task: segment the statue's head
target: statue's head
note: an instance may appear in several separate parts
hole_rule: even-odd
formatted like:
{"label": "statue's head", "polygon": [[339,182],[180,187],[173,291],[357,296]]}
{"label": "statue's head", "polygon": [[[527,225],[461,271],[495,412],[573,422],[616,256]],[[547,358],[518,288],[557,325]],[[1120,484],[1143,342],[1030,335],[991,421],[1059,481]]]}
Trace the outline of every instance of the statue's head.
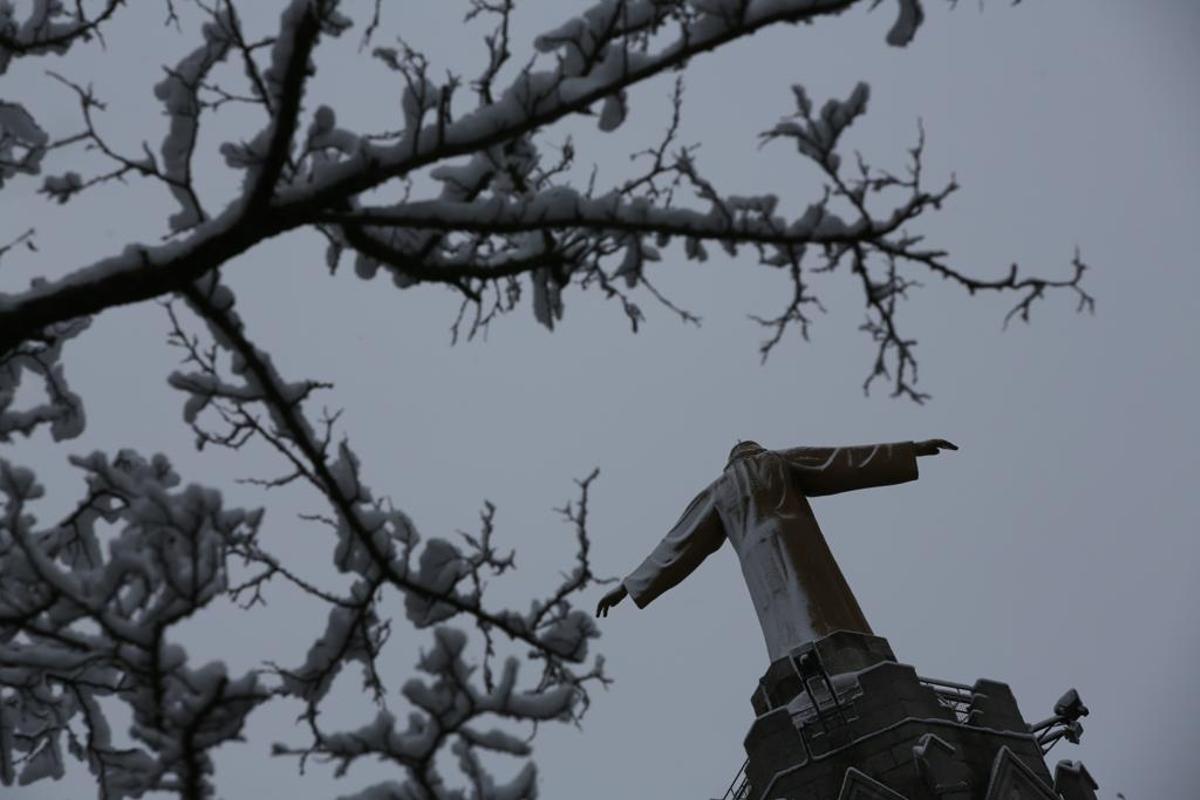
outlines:
{"label": "statue's head", "polygon": [[739,441],[730,451],[727,464],[731,463],[737,459],[743,457],[756,454],[766,450],[756,442],[749,440]]}

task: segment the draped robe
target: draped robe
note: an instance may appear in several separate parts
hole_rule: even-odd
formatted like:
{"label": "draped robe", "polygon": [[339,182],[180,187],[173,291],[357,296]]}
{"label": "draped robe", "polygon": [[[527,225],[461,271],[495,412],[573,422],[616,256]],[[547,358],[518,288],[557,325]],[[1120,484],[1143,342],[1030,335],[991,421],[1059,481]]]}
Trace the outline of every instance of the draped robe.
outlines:
{"label": "draped robe", "polygon": [[687,576],[728,538],[740,560],[744,578],[761,625],[770,659],[774,661],[796,646],[838,629],[872,632],[831,552],[809,505],[808,497],[916,480],[918,473],[913,442],[847,447],[804,447],[778,451],[762,450],[733,458],[718,478],[696,496],[675,525],[649,555],[622,583],[640,609]]}

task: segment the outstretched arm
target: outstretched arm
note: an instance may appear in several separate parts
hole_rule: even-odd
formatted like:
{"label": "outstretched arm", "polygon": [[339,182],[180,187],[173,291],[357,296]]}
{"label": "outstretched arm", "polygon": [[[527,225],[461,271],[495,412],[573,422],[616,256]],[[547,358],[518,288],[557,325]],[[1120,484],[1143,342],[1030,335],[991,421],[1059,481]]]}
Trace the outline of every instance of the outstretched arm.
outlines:
{"label": "outstretched arm", "polygon": [[692,502],[675,525],[637,569],[626,576],[621,585],[604,596],[597,605],[597,616],[606,616],[608,610],[630,595],[639,608],[644,607],[658,596],[684,579],[710,554],[719,548],[725,539],[725,532],[714,503],[710,488],[706,488]]}
{"label": "outstretched arm", "polygon": [[938,439],[916,443],[911,442],[843,447],[800,447],[778,452],[789,464],[793,478],[802,492],[810,497],[863,488],[895,484],[915,480],[918,476],[916,456],[935,454],[940,446],[955,448],[951,443]]}

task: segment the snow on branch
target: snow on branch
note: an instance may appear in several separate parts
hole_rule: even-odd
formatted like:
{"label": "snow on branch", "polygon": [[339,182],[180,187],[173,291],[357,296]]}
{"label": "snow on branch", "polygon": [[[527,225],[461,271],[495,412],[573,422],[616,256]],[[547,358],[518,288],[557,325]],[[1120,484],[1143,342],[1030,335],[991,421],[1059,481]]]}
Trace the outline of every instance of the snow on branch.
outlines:
{"label": "snow on branch", "polygon": [[[90,320],[85,318],[52,326],[45,331],[40,341],[26,343],[0,357],[0,444],[10,441],[16,432],[28,436],[39,426],[48,424],[53,440],[60,441],[76,437],[84,430],[85,420],[82,400],[68,387],[61,362],[63,344],[89,328]],[[12,408],[24,372],[35,375],[42,381],[46,394],[45,402],[24,410]]]}
{"label": "snow on branch", "polygon": [[[592,474],[578,483],[579,498],[559,509],[575,531],[576,562],[560,583],[523,610],[489,607],[484,596],[489,579],[513,569],[513,554],[496,549],[493,505],[485,504],[479,533],[422,541],[410,519],[366,487],[358,459],[346,441],[333,442],[334,416],[314,425],[305,415],[304,402],[325,383],[284,381],[267,355],[248,340],[231,291],[211,279],[184,292],[189,308],[207,324],[212,345],[186,333],[174,307],[172,340],[184,355],[184,368],[170,380],[187,398],[183,412],[202,446],[240,448],[253,437],[278,450],[290,472],[265,487],[305,479],[328,503],[330,516],[313,518],[331,526],[331,560],[352,582],[344,593],[322,588],[299,577],[256,541],[263,513],[224,509],[220,492],[192,485],[184,487],[164,456],[144,459],[132,451],[70,459],[87,475],[87,494],[59,524],[39,531],[31,507],[44,494],[31,471],[0,460],[0,570],[6,577],[0,610],[0,782],[26,784],[63,775],[65,752],[89,767],[104,798],[136,797],[147,791],[167,791],[192,800],[213,795],[211,749],[239,736],[249,714],[274,698],[298,698],[311,741],[302,745],[277,744],[275,754],[336,762],[341,773],[362,755],[389,759],[408,776],[402,789],[414,797],[459,798],[436,755],[448,747],[479,800],[528,797],[536,780],[529,739],[497,724],[579,719],[588,707],[588,685],[607,682],[601,657],[585,665],[597,627],[572,601],[599,582],[591,571],[586,520]],[[167,635],[172,627],[224,596],[248,609],[265,600],[273,580],[281,580],[329,607],[328,617],[300,665],[273,664],[234,678],[220,661],[196,667]],[[394,624],[379,611],[387,590],[401,594],[409,623],[432,632],[431,646],[415,665],[425,678],[411,678],[397,688],[415,709],[403,727],[382,709],[373,722],[355,732],[328,731],[318,722],[334,678],[351,662],[360,662],[366,684],[382,708],[390,691],[376,665]],[[100,704],[105,698],[120,700],[133,711],[132,747],[116,740]],[[516,778],[499,783],[483,768],[481,750],[524,759]],[[521,681],[521,662],[513,655],[492,663],[513,646],[539,669],[531,680]],[[469,653],[470,636],[446,623],[458,620],[475,629],[481,653]],[[230,580],[231,558],[248,577]]]}
{"label": "snow on branch", "polygon": [[204,221],[206,217],[192,186],[191,164],[197,141],[202,106],[199,96],[200,89],[209,72],[226,56],[233,44],[232,28],[234,24],[231,11],[214,11],[213,20],[202,28],[203,43],[179,62],[154,88],[155,95],[163,104],[170,123],[161,147],[164,166],[163,176],[170,186],[171,191],[183,209],[169,220],[170,230],[177,231],[193,227]]}
{"label": "snow on branch", "polygon": [[[792,288],[787,308],[774,318],[753,317],[771,332],[760,348],[764,359],[794,325],[806,336],[810,322],[804,307],[821,307],[810,286],[810,275],[833,272],[843,263],[861,285],[869,316],[863,328],[878,344],[878,354],[864,388],[880,377],[893,380],[893,392],[920,402],[928,396],[916,390],[915,343],[898,332],[897,300],[919,284],[912,270],[951,280],[972,294],[980,290],[1009,291],[1020,296],[1014,313],[1027,320],[1031,304],[1053,288],[1075,291],[1081,308],[1090,308],[1093,299],[1079,286],[1085,267],[1076,257],[1072,275],[1059,279],[1020,277],[1012,271],[1002,278],[977,278],[949,264],[943,251],[925,249],[905,228],[931,209],[937,209],[958,188],[953,181],[933,191],[922,182],[923,130],[910,154],[907,176],[870,168],[860,156],[847,175],[838,146],[845,131],[866,112],[869,88],[860,82],[845,100],[828,100],[817,113],[802,86],[793,86],[797,111],[762,134],[762,142],[789,141],[828,178],[824,192],[799,215],[790,219],[777,213],[777,197],[725,195],[706,179],[689,148],[668,156],[664,147],[648,152],[652,162],[645,173],[599,196],[554,182],[555,171],[541,169],[539,150],[525,138],[504,149],[494,148],[463,166],[438,168],[431,174],[445,185],[441,198],[320,213],[314,220],[334,227],[334,239],[359,252],[358,275],[370,279],[380,265],[387,267],[400,288],[431,281],[455,287],[477,311],[471,334],[491,321],[483,306],[492,286],[501,312],[512,309],[521,292],[516,276],[527,275],[534,293],[534,315],[549,328],[562,314],[562,291],[568,284],[599,285],[610,296],[619,296],[635,329],[642,312],[616,285],[648,288],[646,264],[663,260],[663,247],[681,240],[684,259],[707,260],[707,242],[736,255],[741,247],[756,251],[763,266],[786,271]],[[688,190],[705,208],[687,208],[678,203]]]}
{"label": "snow on branch", "polygon": [[[1000,278],[978,278],[949,263],[947,251],[922,247],[924,237],[908,232],[905,226],[930,209],[936,210],[959,188],[953,178],[941,188],[930,192],[924,185],[923,158],[926,141],[924,127],[919,124],[917,142],[909,151],[909,161],[904,175],[870,167],[858,153],[854,169],[843,171],[837,144],[844,130],[865,111],[869,93],[866,84],[859,84],[846,101],[828,101],[816,115],[804,87],[793,86],[797,112],[762,134],[763,143],[781,139],[793,142],[799,153],[815,163],[827,179],[824,198],[818,207],[824,212],[831,200],[838,201],[858,217],[858,224],[878,218],[870,227],[885,231],[885,235],[853,237],[821,246],[821,263],[808,272],[829,273],[846,263],[851,274],[857,277],[868,312],[861,327],[877,345],[876,356],[863,386],[864,394],[879,377],[893,382],[892,396],[905,396],[920,404],[930,396],[914,388],[917,381],[916,341],[902,336],[898,321],[898,301],[907,298],[909,290],[921,286],[911,272],[915,268],[956,284],[971,295],[981,291],[1007,292],[1019,296],[1016,304],[1005,317],[1005,324],[1016,315],[1028,323],[1032,304],[1052,290],[1068,291],[1077,298],[1077,311],[1094,310],[1094,299],[1081,285],[1086,266],[1076,251],[1070,276],[1055,279],[1021,275],[1015,264]],[[792,298],[783,313],[773,318],[753,317],[774,333],[760,347],[764,360],[790,325],[798,325],[807,339],[808,318],[803,314],[804,305],[821,305],[808,291],[801,264],[806,252],[803,247],[777,251],[771,262],[789,270],[793,285]],[[871,200],[898,192],[906,199],[882,217],[872,217]]]}
{"label": "snow on branch", "polygon": [[[123,0],[106,0],[101,11],[90,17],[86,14],[82,3],[75,3],[73,11],[57,0],[34,0],[24,21],[17,20],[15,6],[10,2],[0,2],[0,75],[4,74],[14,59],[18,57],[65,53],[74,43],[99,37],[100,26],[108,21]],[[69,142],[49,143],[49,137],[21,104],[0,99],[0,188],[4,187],[5,179],[19,173],[38,174],[42,160],[49,149]]]}
{"label": "snow on branch", "polygon": [[100,27],[124,4],[123,0],[106,0],[98,14],[90,17],[86,15],[83,3],[73,3],[73,10],[58,0],[33,0],[28,16],[22,21],[17,20],[13,4],[9,2],[0,3],[0,74],[4,73],[15,57],[48,54],[62,54],[76,41],[87,41],[93,36],[98,36]]}
{"label": "snow on branch", "polygon": [[47,134],[21,105],[0,100],[0,188],[4,188],[6,180],[18,174],[37,174],[40,168],[40,163],[46,152],[49,139]]}
{"label": "snow on branch", "polygon": [[[750,248],[764,266],[784,272],[791,287],[789,304],[777,316],[753,316],[769,330],[760,350],[765,358],[792,327],[807,335],[810,308],[821,308],[811,279],[840,265],[861,284],[869,317],[862,327],[880,346],[867,383],[886,377],[896,393],[917,400],[915,343],[898,332],[896,304],[930,272],[967,289],[1013,292],[1019,297],[1016,314],[1026,320],[1032,304],[1053,289],[1073,290],[1084,308],[1093,302],[1080,286],[1084,265],[1076,258],[1073,276],[978,278],[953,265],[942,250],[923,248],[907,227],[945,201],[957,186],[926,190],[919,168],[923,142],[913,149],[908,176],[897,176],[857,160],[857,175],[844,167],[839,145],[843,132],[866,112],[869,91],[860,83],[845,100],[830,100],[817,112],[802,86],[793,87],[797,112],[763,133],[763,141],[788,140],[826,176],[826,186],[799,216],[784,217],[772,196],[728,196],[704,177],[692,149],[675,147],[682,84],[674,92],[672,122],[643,174],[601,193],[562,182],[576,155],[568,141],[556,163],[543,158],[546,131],[564,116],[597,114],[602,130],[616,128],[627,111],[626,94],[636,85],[770,25],[808,21],[845,11],[853,0],[605,0],[533,40],[536,57],[499,88],[513,49],[507,30],[512,2],[473,3],[469,16],[490,16],[497,24],[485,38],[489,65],[474,83],[477,105],[463,110],[457,75],[436,83],[422,54],[408,45],[374,47],[373,56],[401,80],[400,128],[379,138],[341,128],[332,105],[318,105],[300,143],[301,103],[320,35],[337,35],[351,23],[335,0],[292,0],[283,11],[277,36],[256,44],[247,38],[231,3],[209,9],[201,46],[180,61],[156,88],[171,118],[160,171],[152,158],[122,158],[98,136],[90,115],[101,104],[78,85],[89,140],[117,163],[115,170],[86,180],[73,173],[47,179],[44,191],[61,202],[89,186],[135,171],[164,180],[182,207],[170,227],[190,233],[186,241],[132,249],[20,294],[0,297],[0,350],[11,349],[49,324],[182,290],[266,238],[312,225],[331,242],[326,263],[334,270],[345,250],[355,253],[355,271],[366,279],[385,269],[399,288],[438,282],[460,292],[464,303],[451,331],[471,337],[529,297],[535,317],[549,329],[563,316],[568,287],[592,288],[617,301],[635,331],[644,319],[639,292],[691,323],[700,318],[659,293],[648,273],[678,260],[663,249],[681,242],[684,259],[706,259],[713,244],[733,255]],[[191,165],[202,111],[236,95],[223,89],[215,102],[200,99],[208,70],[235,48],[243,57],[249,96],[270,111],[269,124],[243,142],[222,145],[227,164],[245,172],[244,192],[213,218],[205,213],[191,183]],[[426,167],[442,187],[439,197],[364,208],[359,196]],[[890,43],[907,43],[924,15],[917,0],[901,0]],[[41,140],[14,110],[9,128]],[[272,50],[265,70],[254,57],[268,41]],[[690,193],[699,207],[680,202]]]}
{"label": "snow on branch", "polygon": [[[219,493],[193,485],[179,489],[179,478],[162,455],[147,460],[126,449],[111,460],[101,453],[70,460],[86,474],[88,494],[60,524],[37,530],[31,506],[44,492],[30,471],[0,459],[0,572],[6,577],[0,599],[0,684],[6,688],[0,704],[0,782],[25,784],[64,773],[64,749],[91,770],[103,798],[137,797],[150,790],[173,791],[186,798],[210,796],[212,765],[209,750],[239,736],[247,714],[270,697],[253,673],[233,679],[220,661],[192,667],[183,649],[166,638],[170,628],[209,604],[227,589],[227,559],[232,552],[254,540],[262,513],[224,509]],[[104,697],[120,700],[133,712],[133,748],[116,743],[99,703]],[[120,528],[107,542],[97,527],[103,524]]]}
{"label": "snow on branch", "polygon": [[[310,49],[320,31],[335,33],[346,25],[334,2],[292,1],[284,15],[271,62],[279,99],[294,98],[294,102],[272,109],[272,123],[247,145],[226,145],[224,149],[228,161],[251,170],[244,195],[232,199],[221,213],[191,230],[188,241],[128,251],[81,268],[59,282],[15,296],[0,297],[0,351],[8,349],[50,323],[177,291],[265,239],[312,223],[312,214],[345,206],[360,194],[419,169],[459,156],[477,153],[517,140],[573,114],[589,113],[593,104],[670,70],[685,66],[692,57],[718,48],[772,25],[811,20],[845,10],[857,0],[753,0],[736,20],[693,11],[680,1],[668,4],[674,11],[661,18],[675,26],[675,37],[657,48],[645,27],[609,26],[605,35],[613,40],[607,47],[598,39],[586,44],[592,56],[578,68],[562,63],[552,70],[522,69],[495,101],[483,104],[461,117],[446,103],[441,103],[428,124],[406,127],[395,141],[373,142],[364,138],[352,156],[327,163],[317,170],[284,169],[297,120]],[[641,8],[646,2],[617,2],[617,10]]]}
{"label": "snow on branch", "polygon": [[[184,292],[189,308],[204,321],[215,344],[209,348],[184,330],[175,309],[173,342],[183,350],[186,370],[171,375],[171,384],[186,394],[185,418],[197,433],[197,444],[239,448],[256,438],[278,451],[289,468],[283,476],[260,482],[269,487],[305,480],[325,498],[330,515],[318,518],[333,531],[331,557],[339,572],[352,576],[353,584],[345,596],[315,587],[290,575],[281,560],[256,546],[241,549],[240,554],[263,571],[231,591],[258,603],[265,582],[278,575],[330,607],[327,623],[299,667],[271,666],[283,694],[303,700],[311,742],[302,748],[279,744],[277,754],[336,761],[342,770],[365,754],[391,760],[408,771],[410,783],[431,797],[451,797],[433,757],[451,738],[462,769],[496,791],[481,797],[505,797],[508,790],[488,782],[474,753],[479,747],[527,757],[524,741],[502,731],[482,732],[475,726],[489,716],[532,721],[579,718],[587,708],[587,684],[606,681],[601,657],[585,668],[590,642],[600,635],[588,612],[574,607],[572,600],[599,582],[591,571],[586,523],[588,492],[596,473],[579,482],[580,499],[561,510],[576,531],[576,564],[560,585],[524,610],[488,607],[484,599],[486,576],[496,576],[513,568],[513,555],[498,553],[493,541],[495,507],[486,504],[479,535],[462,534],[460,543],[440,538],[421,539],[409,517],[375,495],[363,480],[360,462],[347,441],[333,442],[334,416],[313,425],[303,405],[322,384],[284,380],[268,356],[249,340],[229,288],[209,279]],[[418,629],[433,628],[434,646],[417,665],[432,681],[411,680],[402,687],[403,695],[420,710],[402,731],[386,711],[365,728],[346,734],[327,732],[319,723],[319,710],[339,672],[351,661],[361,662],[366,686],[381,704],[388,691],[375,665],[392,627],[377,608],[383,591],[400,593],[408,621]],[[508,657],[495,676],[492,662],[503,642],[520,647],[542,672],[528,689],[517,689],[519,661]],[[467,634],[442,624],[457,619],[473,627],[482,641],[482,654],[474,664],[466,659]],[[215,427],[201,427],[206,415]]]}

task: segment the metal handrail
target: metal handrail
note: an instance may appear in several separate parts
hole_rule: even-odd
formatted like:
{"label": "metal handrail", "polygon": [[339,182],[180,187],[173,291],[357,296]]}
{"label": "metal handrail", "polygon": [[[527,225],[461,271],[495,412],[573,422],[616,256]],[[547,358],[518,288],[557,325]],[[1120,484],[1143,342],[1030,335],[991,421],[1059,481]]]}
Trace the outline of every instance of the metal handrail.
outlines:
{"label": "metal handrail", "polygon": [[969,722],[970,705],[975,696],[974,688],[964,684],[921,677],[918,679],[921,684],[930,688],[934,691],[940,705],[954,712],[956,720],[961,723]]}
{"label": "metal handrail", "polygon": [[975,690],[973,686],[951,681],[918,676],[920,682],[936,688],[942,688],[956,690],[963,693],[974,694]]}
{"label": "metal handrail", "polygon": [[745,774],[749,759],[747,758],[743,763],[729,785],[729,787],[720,800],[743,800],[748,790],[748,778]]}

